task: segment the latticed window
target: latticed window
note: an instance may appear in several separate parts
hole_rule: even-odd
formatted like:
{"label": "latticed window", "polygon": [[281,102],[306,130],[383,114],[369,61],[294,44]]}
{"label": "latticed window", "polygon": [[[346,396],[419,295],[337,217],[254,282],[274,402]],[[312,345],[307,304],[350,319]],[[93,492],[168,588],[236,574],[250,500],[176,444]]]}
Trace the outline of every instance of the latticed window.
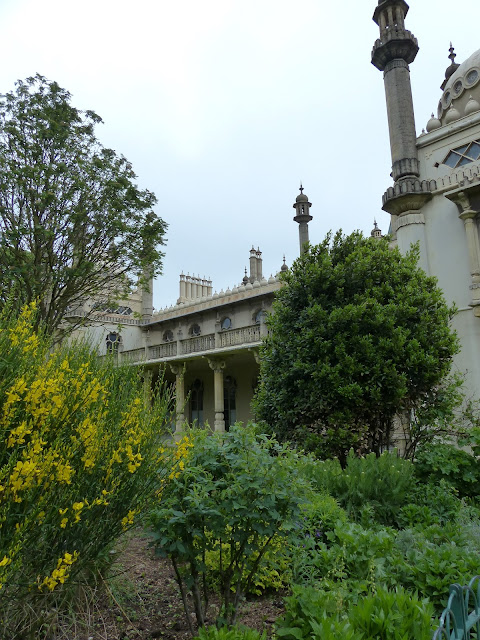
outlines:
{"label": "latticed window", "polygon": [[107,353],[116,354],[118,353],[119,347],[121,343],[121,335],[116,332],[110,332],[106,338],[106,347]]}
{"label": "latticed window", "polygon": [[475,140],[450,151],[442,163],[450,167],[455,168],[460,167],[477,160],[480,158],[480,140]]}
{"label": "latticed window", "polygon": [[227,330],[231,328],[232,326],[232,321],[230,317],[224,317],[221,322],[221,329],[223,330]]}
{"label": "latticed window", "polygon": [[173,341],[174,337],[173,332],[170,330],[166,330],[163,335],[163,338],[164,342],[169,342]]}
{"label": "latticed window", "polygon": [[201,332],[201,329],[199,325],[197,324],[192,324],[189,330],[189,334],[192,336],[200,336]]}

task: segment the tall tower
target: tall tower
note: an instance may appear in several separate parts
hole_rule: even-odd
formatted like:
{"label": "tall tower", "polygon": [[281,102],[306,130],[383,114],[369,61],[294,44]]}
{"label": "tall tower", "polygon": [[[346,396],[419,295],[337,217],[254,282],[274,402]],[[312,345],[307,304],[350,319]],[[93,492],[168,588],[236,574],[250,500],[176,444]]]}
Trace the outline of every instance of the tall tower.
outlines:
{"label": "tall tower", "polygon": [[391,214],[391,231],[401,250],[406,252],[411,244],[418,241],[420,245],[420,266],[429,273],[425,237],[425,221],[422,209],[426,202],[432,198],[430,181],[420,180],[419,163],[416,142],[416,134],[409,65],[414,61],[419,49],[417,41],[411,32],[405,29],[405,17],[409,8],[405,0],[379,0],[372,19],[379,26],[380,37],[375,41],[372,52],[372,64],[383,72],[387,107],[394,186],[387,189],[383,197],[383,209]]}
{"label": "tall tower", "polygon": [[303,192],[304,189],[301,183],[300,188],[300,194],[296,197],[296,201],[293,207],[296,211],[296,216],[292,219],[299,224],[299,234],[300,254],[304,253],[309,240],[308,227],[308,223],[313,219],[309,212],[310,208],[313,205],[308,201],[308,197]]}
{"label": "tall tower", "polygon": [[405,177],[419,176],[414,113],[410,77],[409,64],[414,61],[419,49],[417,40],[410,31],[405,29],[404,20],[409,8],[404,0],[380,0],[372,18],[380,28],[380,38],[376,40],[372,52],[372,64],[379,70],[384,72],[384,79],[388,118],[392,163],[392,177],[396,181]]}

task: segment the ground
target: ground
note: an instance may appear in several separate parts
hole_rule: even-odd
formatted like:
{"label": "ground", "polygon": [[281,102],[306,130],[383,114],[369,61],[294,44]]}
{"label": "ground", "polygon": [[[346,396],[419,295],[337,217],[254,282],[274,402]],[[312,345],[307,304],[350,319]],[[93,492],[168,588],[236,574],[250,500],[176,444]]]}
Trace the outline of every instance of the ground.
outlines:
{"label": "ground", "polygon": [[[137,530],[129,534],[124,547],[116,551],[116,559],[111,571],[111,578],[97,589],[97,594],[102,594],[100,598],[90,599],[74,629],[70,628],[67,633],[62,633],[56,637],[72,640],[148,640],[158,638],[165,640],[188,640],[190,637],[181,600],[169,560],[156,557],[145,533]],[[261,632],[265,629],[270,637],[274,620],[283,612],[282,597],[277,595],[272,598],[265,597],[243,603],[238,622]],[[216,608],[212,604],[212,623]]]}

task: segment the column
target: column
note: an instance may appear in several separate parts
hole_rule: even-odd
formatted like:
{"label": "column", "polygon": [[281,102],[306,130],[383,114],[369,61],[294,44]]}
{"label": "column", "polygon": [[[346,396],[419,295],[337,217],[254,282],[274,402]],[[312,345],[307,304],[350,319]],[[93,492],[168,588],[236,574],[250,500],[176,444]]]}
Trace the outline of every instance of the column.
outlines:
{"label": "column", "polygon": [[215,360],[209,358],[208,361],[210,367],[214,372],[214,407],[215,413],[214,430],[220,432],[225,432],[224,407],[224,394],[223,371],[225,367],[225,361],[221,360]]}
{"label": "column", "polygon": [[467,209],[462,212],[459,217],[464,221],[469,259],[470,270],[472,278],[472,302],[475,306],[480,304],[480,245],[476,219],[477,213],[471,209]]}
{"label": "column", "polygon": [[170,370],[176,375],[175,388],[176,414],[176,418],[175,439],[179,436],[183,430],[185,420],[185,416],[184,412],[185,408],[185,391],[184,376],[186,367],[185,363],[177,363],[173,364],[170,364]]}

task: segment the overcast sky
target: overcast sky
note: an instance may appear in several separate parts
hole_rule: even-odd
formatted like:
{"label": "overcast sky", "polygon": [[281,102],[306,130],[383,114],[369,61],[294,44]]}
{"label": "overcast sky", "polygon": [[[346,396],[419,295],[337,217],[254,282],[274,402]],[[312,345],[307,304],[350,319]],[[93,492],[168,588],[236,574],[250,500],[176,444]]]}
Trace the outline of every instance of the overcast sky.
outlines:
{"label": "overcast sky", "polygon": [[[240,283],[252,244],[262,249],[266,276],[279,270],[284,253],[289,265],[298,256],[298,231],[292,206],[301,180],[311,203],[310,242],[320,242],[329,229],[370,233],[375,217],[383,231],[388,230],[388,215],[381,211],[381,196],[390,183],[391,164],[382,74],[370,64],[370,52],[379,30],[371,19],[377,0],[330,2],[315,0],[87,0],[80,2],[51,0],[0,0],[0,94],[13,89],[15,80],[38,72],[72,92],[74,107],[94,110],[105,120],[96,133],[103,144],[125,155],[133,163],[140,187],[152,190],[159,197],[157,211],[169,225],[163,274],[155,284],[154,304],[158,308],[174,303],[178,295],[178,277],[181,271],[212,278],[215,291]],[[417,133],[421,131],[437,106],[451,39],[460,63],[479,47],[479,0],[411,0],[407,26],[419,40],[420,52],[411,66]]]}

